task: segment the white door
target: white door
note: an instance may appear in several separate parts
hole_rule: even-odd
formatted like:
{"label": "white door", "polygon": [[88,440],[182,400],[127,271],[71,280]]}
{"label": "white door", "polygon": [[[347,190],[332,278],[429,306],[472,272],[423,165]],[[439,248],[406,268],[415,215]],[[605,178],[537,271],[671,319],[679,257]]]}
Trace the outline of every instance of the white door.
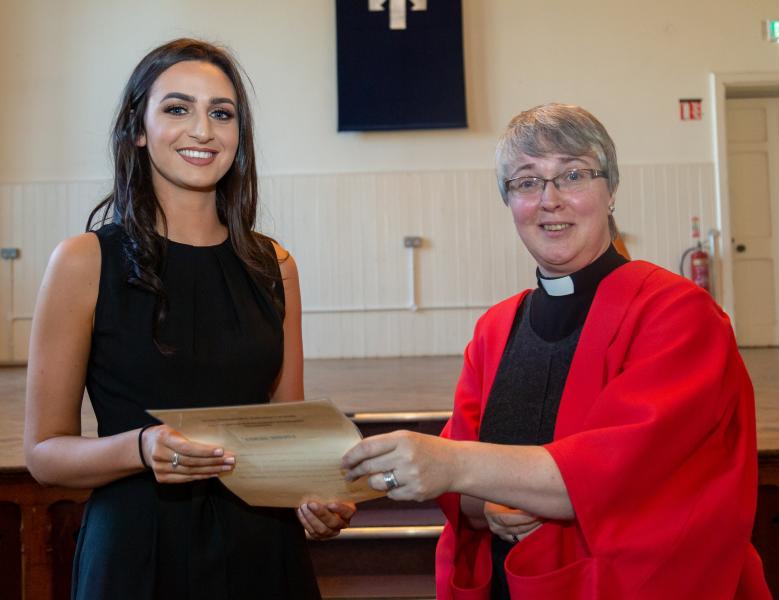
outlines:
{"label": "white door", "polygon": [[762,346],[779,345],[779,269],[779,98],[729,99],[726,106],[729,189],[732,242],[735,324],[738,342],[742,346]]}

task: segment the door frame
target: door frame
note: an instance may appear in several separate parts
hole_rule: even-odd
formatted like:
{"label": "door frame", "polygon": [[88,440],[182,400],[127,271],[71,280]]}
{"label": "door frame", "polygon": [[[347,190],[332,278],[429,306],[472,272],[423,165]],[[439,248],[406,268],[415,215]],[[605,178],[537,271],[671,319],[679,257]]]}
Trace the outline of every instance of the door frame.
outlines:
{"label": "door frame", "polygon": [[779,71],[765,72],[717,73],[710,74],[710,93],[712,105],[713,129],[716,211],[718,221],[717,226],[720,231],[719,255],[722,263],[719,289],[718,300],[725,311],[731,318],[734,328],[737,329],[738,325],[735,320],[735,295],[733,277],[733,259],[731,239],[729,180],[727,149],[726,110],[727,90],[748,87],[779,87]]}

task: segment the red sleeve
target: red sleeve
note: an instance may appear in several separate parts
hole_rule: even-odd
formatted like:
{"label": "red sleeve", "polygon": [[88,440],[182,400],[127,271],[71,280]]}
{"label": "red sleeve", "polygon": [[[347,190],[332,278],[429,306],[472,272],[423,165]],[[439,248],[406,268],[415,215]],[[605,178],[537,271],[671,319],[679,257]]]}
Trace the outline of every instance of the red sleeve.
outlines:
{"label": "red sleeve", "polygon": [[[576,514],[576,520],[592,555],[608,562],[622,589],[632,598],[733,598],[748,549],[756,502],[756,452],[753,390],[739,353],[727,318],[704,291],[659,273],[650,277],[643,292],[630,307],[604,359],[602,376],[606,382],[576,432],[546,445],[559,467]],[[575,402],[577,389],[565,390]]]}

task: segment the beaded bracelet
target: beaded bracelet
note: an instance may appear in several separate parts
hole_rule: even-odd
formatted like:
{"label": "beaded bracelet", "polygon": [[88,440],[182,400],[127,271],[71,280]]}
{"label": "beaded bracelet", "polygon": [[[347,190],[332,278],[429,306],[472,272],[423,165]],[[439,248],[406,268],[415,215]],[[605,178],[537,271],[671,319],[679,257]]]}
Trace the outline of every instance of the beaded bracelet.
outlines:
{"label": "beaded bracelet", "polygon": [[140,430],[138,436],[138,449],[141,462],[144,469],[149,470],[150,468],[144,457],[142,442],[143,435],[146,430],[157,425],[156,423],[144,425]]}

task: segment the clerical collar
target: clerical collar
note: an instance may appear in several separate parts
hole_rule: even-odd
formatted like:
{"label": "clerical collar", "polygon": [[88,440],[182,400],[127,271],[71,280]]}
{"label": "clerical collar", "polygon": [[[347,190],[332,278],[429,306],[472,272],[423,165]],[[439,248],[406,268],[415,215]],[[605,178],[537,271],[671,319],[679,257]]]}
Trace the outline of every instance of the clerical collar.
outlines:
{"label": "clerical collar", "polygon": [[613,270],[628,261],[617,252],[613,245],[609,245],[608,249],[596,260],[578,271],[566,276],[551,278],[547,278],[541,275],[540,270],[536,269],[537,280],[540,288],[549,296],[568,296],[594,290],[599,284],[601,280]]}
{"label": "clerical collar", "polygon": [[543,287],[547,294],[551,296],[567,296],[573,294],[575,290],[573,279],[570,275],[553,278],[544,278],[537,269],[537,277],[539,285]]}

